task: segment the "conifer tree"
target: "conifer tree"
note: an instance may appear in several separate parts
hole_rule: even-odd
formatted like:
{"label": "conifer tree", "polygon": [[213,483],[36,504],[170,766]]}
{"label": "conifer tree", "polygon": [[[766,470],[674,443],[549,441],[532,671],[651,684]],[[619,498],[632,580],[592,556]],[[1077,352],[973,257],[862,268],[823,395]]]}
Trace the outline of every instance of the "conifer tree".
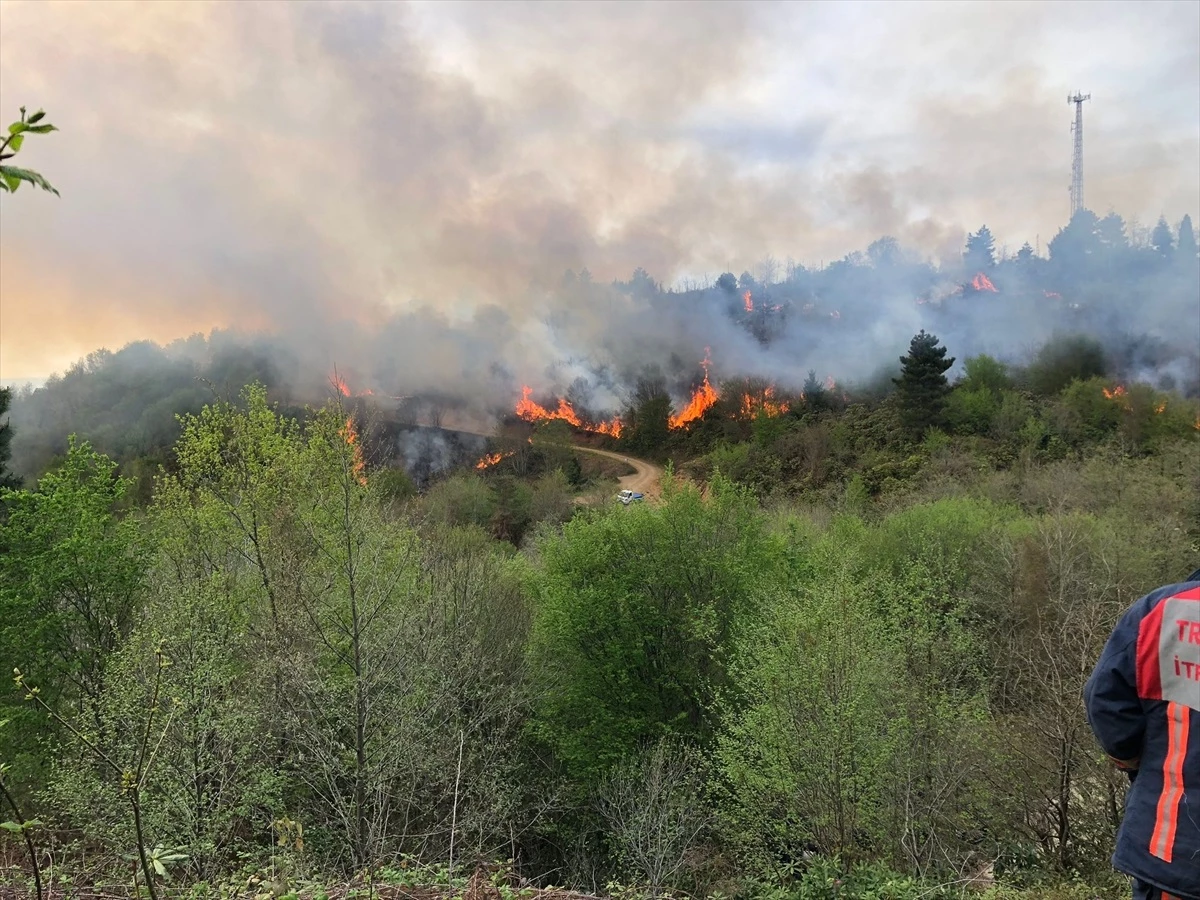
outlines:
{"label": "conifer tree", "polygon": [[994,237],[985,224],[977,233],[968,235],[964,260],[964,267],[970,271],[985,271],[995,267]]}
{"label": "conifer tree", "polygon": [[902,365],[901,377],[892,381],[897,385],[901,417],[913,437],[920,437],[927,429],[943,424],[945,403],[950,389],[945,373],[954,364],[955,358],[946,358],[947,348],[939,345],[938,338],[922,329],[911,341],[908,355],[900,358]]}
{"label": "conifer tree", "polygon": [[1177,248],[1177,259],[1194,264],[1196,260],[1198,251],[1197,244],[1190,215],[1185,215],[1179,225]]}
{"label": "conifer tree", "polygon": [[15,489],[20,487],[20,480],[7,469],[11,451],[12,428],[6,417],[11,399],[11,388],[0,388],[0,488],[6,487]]}

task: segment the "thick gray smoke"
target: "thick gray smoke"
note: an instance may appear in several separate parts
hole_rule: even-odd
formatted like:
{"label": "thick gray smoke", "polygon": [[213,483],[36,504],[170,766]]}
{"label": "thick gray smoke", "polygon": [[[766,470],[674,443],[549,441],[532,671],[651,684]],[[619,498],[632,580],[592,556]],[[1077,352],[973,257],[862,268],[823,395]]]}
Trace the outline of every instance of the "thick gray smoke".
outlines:
{"label": "thick gray smoke", "polygon": [[[284,399],[305,403],[326,394],[335,366],[355,392],[371,389],[403,421],[486,428],[530,386],[541,402],[568,392],[598,414],[618,411],[640,374],[657,367],[682,402],[709,347],[713,376],[758,375],[795,387],[810,369],[848,381],[894,364],[918,327],[932,328],[960,359],[981,350],[1017,360],[1056,330],[1086,330],[1122,347],[1144,334],[1159,340],[1138,362],[1151,377],[1192,378],[1195,297],[1142,246],[1098,272],[1075,266],[994,271],[999,294],[949,293],[974,274],[959,263],[965,235],[986,221],[1011,256],[1024,240],[1044,248],[1065,221],[1070,145],[1068,91],[1087,89],[1087,197],[1092,208],[1121,210],[1138,245],[1161,212],[1173,224],[1200,209],[1196,4],[1102,3],[1100,15],[1063,17],[1044,5],[776,4],[381,4],[377,3],[53,4],[6,1],[0,43],[0,112],[42,106],[62,131],[26,141],[19,160],[49,176],[62,198],[26,190],[5,198],[0,260],[0,380],[61,372],[94,349],[224,329],[215,340],[93,358],[94,386],[59,385],[51,401],[18,400],[13,421],[43,459],[58,445],[36,436],[79,425],[96,403],[79,397],[129,392],[121,411],[94,425],[148,448],[164,436],[138,409],[194,406],[198,373],[227,395],[251,377],[264,377]],[[753,314],[745,313],[742,287],[660,293],[637,270],[680,288],[750,271]],[[906,253],[846,257],[888,233]]]}

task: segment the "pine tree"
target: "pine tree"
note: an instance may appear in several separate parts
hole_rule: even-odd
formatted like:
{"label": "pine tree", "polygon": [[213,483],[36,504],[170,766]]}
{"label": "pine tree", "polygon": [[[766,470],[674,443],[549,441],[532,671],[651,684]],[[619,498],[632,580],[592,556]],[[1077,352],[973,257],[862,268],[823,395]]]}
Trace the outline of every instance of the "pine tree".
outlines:
{"label": "pine tree", "polygon": [[15,489],[20,487],[20,479],[8,471],[7,466],[11,451],[12,428],[10,423],[5,417],[11,401],[11,388],[0,388],[0,488],[6,487]]}
{"label": "pine tree", "polygon": [[928,428],[940,425],[944,422],[944,408],[950,388],[945,373],[954,363],[954,358],[946,358],[947,348],[939,345],[938,337],[921,330],[911,341],[908,356],[901,357],[902,369],[901,377],[892,381],[897,385],[901,417],[913,438],[920,437]]}
{"label": "pine tree", "polygon": [[1179,225],[1178,233],[1177,250],[1178,257],[1181,261],[1185,261],[1195,264],[1198,252],[1197,243],[1190,215],[1185,215]]}
{"label": "pine tree", "polygon": [[1151,244],[1160,255],[1168,259],[1173,255],[1174,243],[1172,232],[1164,217],[1161,216],[1151,236]]}
{"label": "pine tree", "polygon": [[977,272],[995,268],[994,237],[985,224],[977,233],[968,235],[964,260],[964,265],[969,272]]}
{"label": "pine tree", "polygon": [[1018,251],[1016,258],[1019,263],[1027,264],[1034,258],[1034,250],[1026,241]]}
{"label": "pine tree", "polygon": [[828,401],[824,384],[818,380],[815,370],[809,370],[807,378],[802,387],[802,395],[805,403],[813,410],[823,410],[828,408]]}

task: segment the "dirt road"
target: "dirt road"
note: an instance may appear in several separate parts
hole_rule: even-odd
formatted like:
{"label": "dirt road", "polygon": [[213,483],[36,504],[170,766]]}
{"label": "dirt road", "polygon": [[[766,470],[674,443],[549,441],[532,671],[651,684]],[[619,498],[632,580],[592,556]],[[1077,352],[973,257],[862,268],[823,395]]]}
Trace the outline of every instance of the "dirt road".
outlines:
{"label": "dirt road", "polygon": [[574,450],[597,454],[627,463],[635,468],[635,473],[618,478],[620,488],[642,493],[649,497],[658,495],[663,472],[662,468],[651,463],[615,452],[575,445]]}

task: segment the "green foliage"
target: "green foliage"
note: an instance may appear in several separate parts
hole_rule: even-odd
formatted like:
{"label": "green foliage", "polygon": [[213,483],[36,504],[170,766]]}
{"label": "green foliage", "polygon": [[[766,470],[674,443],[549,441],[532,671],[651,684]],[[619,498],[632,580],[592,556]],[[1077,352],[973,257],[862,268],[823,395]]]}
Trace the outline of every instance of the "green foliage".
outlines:
{"label": "green foliage", "polygon": [[41,109],[27,117],[25,107],[20,107],[20,120],[9,125],[7,134],[0,143],[0,190],[15,193],[22,183],[28,183],[58,195],[58,191],[50,185],[43,176],[34,171],[2,163],[20,151],[26,134],[43,134],[58,130],[55,126],[41,121],[46,114]]}
{"label": "green foliage", "polygon": [[[958,898],[965,877],[995,861],[996,899],[1072,900],[1113,893],[1106,874],[1121,791],[1090,742],[1078,696],[1106,634],[1133,597],[1185,575],[1200,543],[1200,487],[1195,402],[1142,385],[1078,378],[1049,398],[1015,389],[1000,362],[975,356],[945,402],[950,431],[933,425],[905,438],[905,394],[818,410],[807,403],[774,420],[711,420],[665,439],[704,487],[666,478],[663,496],[634,506],[577,504],[570,476],[549,463],[575,460],[551,427],[527,444],[528,428],[498,435],[498,446],[525,452],[522,463],[444,479],[419,498],[402,472],[361,472],[337,403],[295,421],[270,404],[261,385],[182,417],[173,454],[145,454],[123,469],[78,441],[32,491],[3,494],[10,516],[0,527],[0,657],[19,660],[28,704],[9,706],[0,736],[0,786],[8,792],[0,840],[56,843],[54,879],[127,880],[134,864],[143,890],[194,896],[364,896],[386,884],[522,896],[512,863],[470,872],[476,861],[512,855],[524,875],[554,871],[581,887],[609,884],[612,896]],[[90,873],[79,867],[63,835],[86,847]]]}
{"label": "green foliage", "polygon": [[995,265],[994,237],[985,224],[977,233],[968,235],[963,262],[965,269],[970,273],[992,269]]}
{"label": "green foliage", "polygon": [[669,423],[671,412],[671,400],[662,376],[647,376],[638,381],[631,405],[625,414],[626,433],[622,439],[631,451],[656,454],[665,447],[670,436]]}
{"label": "green foliage", "polygon": [[928,428],[940,425],[944,420],[944,407],[949,388],[944,372],[954,364],[954,358],[946,359],[947,348],[939,345],[937,337],[922,330],[911,341],[908,355],[900,358],[902,369],[900,377],[892,380],[896,384],[900,414],[910,435],[917,438]]}
{"label": "green foliage", "polygon": [[994,395],[998,395],[1014,386],[1005,364],[984,353],[967,359],[964,363],[965,374],[958,385],[969,391],[986,390]]}
{"label": "green foliage", "polygon": [[[0,501],[8,511],[0,525],[0,658],[19,664],[41,685],[44,699],[55,712],[94,707],[104,693],[107,660],[133,628],[147,563],[147,549],[137,522],[115,515],[130,484],[115,475],[115,463],[72,437],[64,464],[44,476],[33,491],[0,490]],[[51,723],[17,707],[11,695],[0,695],[0,702],[13,719],[13,727],[0,735],[0,752],[23,777],[36,763],[36,743],[51,732]]]}
{"label": "green foliage", "polygon": [[971,389],[959,385],[949,395],[946,406],[946,421],[956,433],[967,434],[985,435],[989,433],[1000,408],[1000,396],[986,387]]}
{"label": "green foliage", "polygon": [[7,469],[11,454],[12,428],[10,421],[5,417],[8,411],[11,400],[11,389],[6,387],[0,387],[0,488],[6,488],[15,489],[20,487],[20,479]]}
{"label": "green foliage", "polygon": [[[904,833],[924,833],[936,821],[956,820],[958,829],[970,829],[981,811],[982,783],[965,780],[954,762],[984,753],[981,725],[985,708],[976,671],[978,648],[969,632],[964,604],[946,593],[947,574],[938,572],[944,558],[910,559],[903,544],[893,549],[894,572],[875,569],[880,554],[869,549],[874,541],[923,543],[911,523],[891,521],[877,537],[856,519],[841,519],[810,549],[808,575],[772,607],[772,613],[748,638],[748,665],[739,671],[742,690],[754,700],[744,714],[730,717],[731,724],[720,743],[723,828],[733,844],[763,867],[812,846],[825,853],[868,854],[920,871],[950,862],[903,840]],[[937,802],[914,803],[913,784],[938,784]],[[955,852],[945,845],[937,853]]]}
{"label": "green foliage", "polygon": [[553,750],[569,777],[578,785],[590,788],[611,766],[646,742],[673,735],[706,745],[717,731],[713,699],[725,689],[741,622],[752,620],[776,568],[776,546],[767,537],[752,501],[718,476],[706,501],[691,487],[668,488],[663,504],[612,508],[600,515],[568,522],[561,536],[548,539],[542,547],[544,567],[535,580],[537,600],[531,656],[546,685],[535,719],[535,734]]}
{"label": "green foliage", "polygon": [[1025,374],[1029,387],[1036,393],[1046,397],[1056,395],[1075,381],[1082,381],[1107,375],[1108,367],[1105,351],[1101,344],[1093,338],[1076,335],[1060,337],[1050,340],[1040,348]]}

